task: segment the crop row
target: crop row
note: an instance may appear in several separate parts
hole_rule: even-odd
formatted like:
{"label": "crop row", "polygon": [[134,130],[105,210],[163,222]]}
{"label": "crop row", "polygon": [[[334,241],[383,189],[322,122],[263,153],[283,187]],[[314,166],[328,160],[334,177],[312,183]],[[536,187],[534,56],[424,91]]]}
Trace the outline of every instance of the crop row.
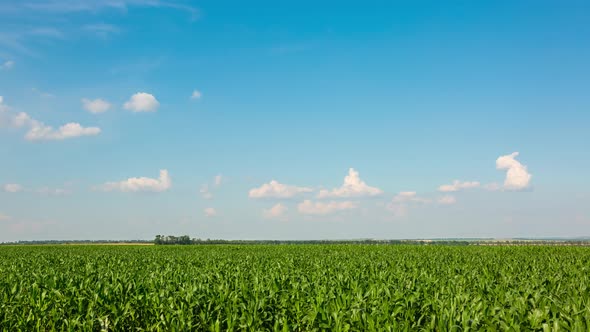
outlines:
{"label": "crop row", "polygon": [[237,330],[286,331],[412,331],[417,330],[458,331],[481,330],[516,331],[545,330],[590,331],[590,249],[570,247],[477,247],[346,245],[257,245],[243,246],[0,246],[0,330],[7,331],[214,331]]}

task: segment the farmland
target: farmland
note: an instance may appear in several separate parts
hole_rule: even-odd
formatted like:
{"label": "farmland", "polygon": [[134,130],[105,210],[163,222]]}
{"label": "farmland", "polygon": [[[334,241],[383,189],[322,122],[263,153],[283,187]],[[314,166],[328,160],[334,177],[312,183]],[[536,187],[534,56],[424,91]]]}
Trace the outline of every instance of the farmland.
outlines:
{"label": "farmland", "polygon": [[38,331],[61,330],[80,331],[185,330],[208,331],[238,330],[301,331],[389,330],[393,331],[428,330],[512,330],[516,331],[543,330],[590,331],[590,247],[508,247],[372,245],[204,245],[196,246],[0,246],[0,331]]}

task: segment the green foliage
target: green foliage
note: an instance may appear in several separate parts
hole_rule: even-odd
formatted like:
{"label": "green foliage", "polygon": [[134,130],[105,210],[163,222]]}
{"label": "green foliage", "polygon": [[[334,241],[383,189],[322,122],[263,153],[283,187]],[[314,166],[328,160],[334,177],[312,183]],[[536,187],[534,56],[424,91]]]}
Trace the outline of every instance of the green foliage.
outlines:
{"label": "green foliage", "polygon": [[243,246],[221,245],[212,246],[0,246],[0,331],[223,331],[227,330],[270,331],[539,331],[590,331],[590,249],[578,247],[524,247],[337,245],[257,245]]}

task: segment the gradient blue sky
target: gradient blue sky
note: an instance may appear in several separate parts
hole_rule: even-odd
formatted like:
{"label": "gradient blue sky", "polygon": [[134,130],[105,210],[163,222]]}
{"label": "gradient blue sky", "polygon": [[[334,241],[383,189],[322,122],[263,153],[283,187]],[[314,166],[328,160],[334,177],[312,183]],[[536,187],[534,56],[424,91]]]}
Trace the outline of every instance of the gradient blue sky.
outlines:
{"label": "gradient blue sky", "polygon": [[[188,234],[200,238],[273,239],[588,236],[590,232],[590,92],[590,4],[586,1],[404,1],[370,2],[182,1],[134,0],[26,1],[1,1],[0,7],[0,241],[47,239],[150,239],[156,234]],[[82,99],[106,101],[111,107],[96,115],[84,108]],[[167,170],[170,182],[157,180],[161,170]],[[342,186],[351,167],[356,173]],[[137,104],[124,106],[138,93]],[[201,97],[190,98],[196,89]]]}

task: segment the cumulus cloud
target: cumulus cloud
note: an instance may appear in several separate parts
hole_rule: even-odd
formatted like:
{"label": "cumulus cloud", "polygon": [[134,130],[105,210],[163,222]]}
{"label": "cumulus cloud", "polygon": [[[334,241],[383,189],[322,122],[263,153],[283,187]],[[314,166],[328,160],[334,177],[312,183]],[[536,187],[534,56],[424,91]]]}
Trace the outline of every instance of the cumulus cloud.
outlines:
{"label": "cumulus cloud", "polygon": [[24,112],[15,113],[11,112],[9,107],[3,103],[4,101],[0,95],[0,126],[7,126],[15,128],[29,128],[24,138],[30,141],[53,140],[62,140],[84,136],[92,136],[100,134],[101,129],[97,127],[84,127],[78,123],[72,122],[63,125],[57,129],[47,125],[40,121],[33,119],[31,116]]}
{"label": "cumulus cloud", "polygon": [[457,200],[456,199],[454,196],[450,195],[446,195],[442,197],[441,196],[438,200],[438,203],[444,205],[450,205],[455,204]]}
{"label": "cumulus cloud", "polygon": [[107,111],[111,108],[111,104],[105,100],[98,98],[99,99],[90,100],[92,99],[83,98],[82,100],[83,108],[89,112],[95,114],[103,113]]}
{"label": "cumulus cloud", "polygon": [[124,109],[133,111],[134,112],[155,112],[158,108],[160,104],[156,98],[151,94],[143,92],[139,92],[131,96],[129,100],[124,103]]}
{"label": "cumulus cloud", "polygon": [[280,203],[277,203],[269,209],[267,209],[263,210],[263,216],[268,219],[278,218],[284,215],[284,214],[288,209],[286,206]]}
{"label": "cumulus cloud", "polygon": [[383,192],[381,189],[367,185],[364,181],[361,180],[357,171],[352,168],[350,168],[347,176],[345,176],[343,185],[330,191],[328,190],[320,190],[317,196],[319,198],[344,198],[353,197],[374,196],[382,194]]}
{"label": "cumulus cloud", "polygon": [[196,100],[201,99],[202,95],[202,93],[198,90],[194,90],[192,93],[190,98],[194,100]]}
{"label": "cumulus cloud", "polygon": [[3,190],[6,192],[13,193],[20,192],[24,190],[23,186],[19,184],[15,184],[11,183],[12,184],[6,184],[3,186]]}
{"label": "cumulus cloud", "polygon": [[519,152],[515,152],[508,155],[500,156],[496,161],[496,168],[499,170],[507,170],[503,188],[507,190],[516,190],[514,191],[523,190],[529,188],[532,176],[528,171],[526,166],[522,164],[515,159],[519,154]]}
{"label": "cumulus cloud", "polygon": [[159,178],[158,179],[143,177],[136,177],[117,182],[108,182],[99,187],[98,190],[109,191],[134,192],[161,192],[166,191],[171,188],[172,183],[168,171],[164,169],[165,170],[160,170]]}
{"label": "cumulus cloud", "polygon": [[472,182],[467,181],[463,182],[458,180],[454,180],[452,184],[441,185],[438,189],[441,192],[455,192],[460,191],[466,189],[476,188],[480,186],[480,183],[476,181],[470,181]]}
{"label": "cumulus cloud", "polygon": [[295,196],[300,194],[312,192],[314,190],[311,188],[303,187],[299,187],[290,185],[282,184],[274,180],[257,188],[254,188],[249,191],[249,198],[291,198]]}
{"label": "cumulus cloud", "polygon": [[97,127],[84,127],[77,123],[68,123],[58,128],[57,130],[38,121],[32,120],[31,126],[28,132],[26,133],[25,138],[30,141],[51,140],[61,140],[84,136],[94,136],[100,134],[101,129]]}
{"label": "cumulus cloud", "polygon": [[15,64],[15,62],[11,60],[7,60],[0,64],[0,70],[9,70],[13,68]]}
{"label": "cumulus cloud", "polygon": [[206,217],[213,217],[217,215],[217,212],[215,208],[209,207],[204,209],[204,213]]}
{"label": "cumulus cloud", "polygon": [[340,211],[354,209],[358,206],[355,202],[347,201],[341,201],[319,202],[313,202],[310,200],[305,200],[298,205],[298,210],[301,214],[312,215],[325,215],[333,213]]}

